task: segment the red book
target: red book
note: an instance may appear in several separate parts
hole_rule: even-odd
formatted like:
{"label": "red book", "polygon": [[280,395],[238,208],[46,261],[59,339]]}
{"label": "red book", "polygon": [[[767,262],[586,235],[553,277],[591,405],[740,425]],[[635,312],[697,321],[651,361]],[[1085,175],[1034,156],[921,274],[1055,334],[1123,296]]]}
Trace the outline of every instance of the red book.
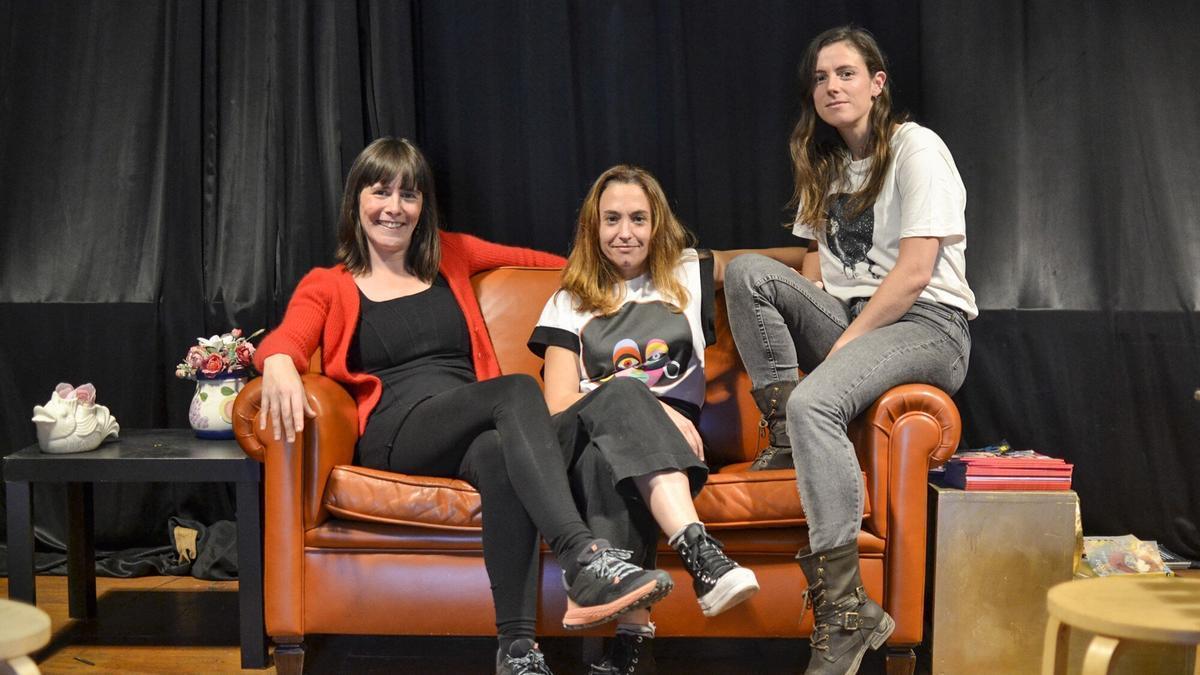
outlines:
{"label": "red book", "polygon": [[[1069,478],[1062,479],[1033,477],[985,477],[969,477],[960,485],[952,485],[967,490],[1049,491],[1062,490],[1070,490],[1071,482]],[[954,484],[948,480],[947,484]]]}
{"label": "red book", "polygon": [[976,476],[1029,476],[1062,477],[1069,479],[1072,474],[1073,465],[1063,465],[1056,468],[985,467],[978,467],[967,465],[965,469],[965,475],[969,477]]}

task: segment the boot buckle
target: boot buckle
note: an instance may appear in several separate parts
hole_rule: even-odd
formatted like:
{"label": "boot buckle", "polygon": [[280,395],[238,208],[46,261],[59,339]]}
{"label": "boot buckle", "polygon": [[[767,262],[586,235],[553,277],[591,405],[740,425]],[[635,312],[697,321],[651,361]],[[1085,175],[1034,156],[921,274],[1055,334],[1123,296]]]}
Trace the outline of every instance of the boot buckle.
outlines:
{"label": "boot buckle", "polygon": [[861,617],[859,613],[854,611],[848,611],[843,616],[842,625],[845,630],[855,631],[861,629]]}

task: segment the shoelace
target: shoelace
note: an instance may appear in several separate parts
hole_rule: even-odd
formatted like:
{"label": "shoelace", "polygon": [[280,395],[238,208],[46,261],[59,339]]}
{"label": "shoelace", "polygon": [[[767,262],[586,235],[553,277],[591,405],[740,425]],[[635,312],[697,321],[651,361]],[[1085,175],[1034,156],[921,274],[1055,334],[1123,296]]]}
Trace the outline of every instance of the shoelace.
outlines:
{"label": "shoelace", "polygon": [[769,401],[769,410],[763,413],[758,422],[758,434],[759,440],[767,439],[770,424],[768,418],[772,417],[776,414],[778,401],[774,394],[778,394],[778,389],[775,389]]}
{"label": "shoelace", "polygon": [[818,650],[826,651],[830,649],[830,633],[828,624],[815,624],[810,640],[811,648]]}
{"label": "shoelace", "polygon": [[541,652],[536,649],[530,649],[525,656],[519,657],[506,657],[513,668],[514,675],[552,675],[548,667]]}
{"label": "shoelace", "polygon": [[816,609],[824,595],[824,578],[819,576],[817,581],[805,589],[802,595],[802,605],[801,616],[812,606],[814,614],[814,627],[810,638],[811,648],[819,650],[828,650],[830,646],[830,634],[828,624],[817,620]]}
{"label": "shoelace", "polygon": [[701,568],[705,567],[712,563],[713,567],[712,573],[714,577],[719,577],[727,571],[737,566],[734,562],[727,557],[723,552],[721,543],[706,533],[703,538],[699,539],[689,550],[694,562]]}
{"label": "shoelace", "polygon": [[601,551],[595,559],[585,567],[591,570],[597,577],[602,578],[614,577],[617,584],[629,575],[643,572],[642,568],[626,562],[632,555],[632,551],[613,548],[608,548]]}

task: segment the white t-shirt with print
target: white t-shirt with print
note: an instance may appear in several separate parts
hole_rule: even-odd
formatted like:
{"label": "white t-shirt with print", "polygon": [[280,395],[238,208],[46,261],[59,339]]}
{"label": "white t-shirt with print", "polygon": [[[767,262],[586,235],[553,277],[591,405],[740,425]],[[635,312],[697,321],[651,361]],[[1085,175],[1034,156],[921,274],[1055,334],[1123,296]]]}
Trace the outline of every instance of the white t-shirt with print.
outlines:
{"label": "white t-shirt with print", "polygon": [[624,302],[616,312],[603,316],[578,311],[573,297],[564,290],[557,291],[546,304],[529,341],[529,348],[543,358],[548,345],[563,347],[577,354],[580,375],[579,392],[590,392],[613,377],[632,377],[646,384],[655,396],[669,403],[682,402],[690,412],[698,413],[705,396],[704,349],[715,338],[712,326],[712,262],[710,257],[701,255],[694,249],[685,249],[674,272],[688,291],[688,302],[682,313],[675,313],[647,274],[625,282]]}
{"label": "white t-shirt with print", "polygon": [[[918,299],[937,302],[960,309],[973,319],[978,313],[975,298],[965,278],[965,189],[949,149],[935,132],[910,121],[899,126],[890,140],[893,158],[874,205],[851,222],[843,211],[848,196],[864,184],[873,160],[869,158],[851,162],[847,170],[847,184],[836,187],[827,230],[819,240],[819,254],[823,284],[829,293],[843,301],[872,296],[884,278],[896,265],[901,237],[940,237],[942,242],[931,279]],[[810,240],[816,238],[811,224],[797,222],[793,228],[794,235]]]}

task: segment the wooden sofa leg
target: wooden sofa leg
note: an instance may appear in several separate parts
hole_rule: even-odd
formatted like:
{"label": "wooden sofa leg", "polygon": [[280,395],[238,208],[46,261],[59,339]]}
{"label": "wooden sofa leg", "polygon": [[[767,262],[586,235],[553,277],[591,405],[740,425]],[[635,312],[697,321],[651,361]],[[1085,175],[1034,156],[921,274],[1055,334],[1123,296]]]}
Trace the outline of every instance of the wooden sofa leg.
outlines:
{"label": "wooden sofa leg", "polygon": [[304,651],[303,637],[285,637],[275,638],[274,661],[278,675],[301,675],[303,671]]}
{"label": "wooden sofa leg", "polygon": [[913,675],[915,671],[916,659],[913,649],[905,647],[888,647],[886,658],[886,669],[887,675]]}

